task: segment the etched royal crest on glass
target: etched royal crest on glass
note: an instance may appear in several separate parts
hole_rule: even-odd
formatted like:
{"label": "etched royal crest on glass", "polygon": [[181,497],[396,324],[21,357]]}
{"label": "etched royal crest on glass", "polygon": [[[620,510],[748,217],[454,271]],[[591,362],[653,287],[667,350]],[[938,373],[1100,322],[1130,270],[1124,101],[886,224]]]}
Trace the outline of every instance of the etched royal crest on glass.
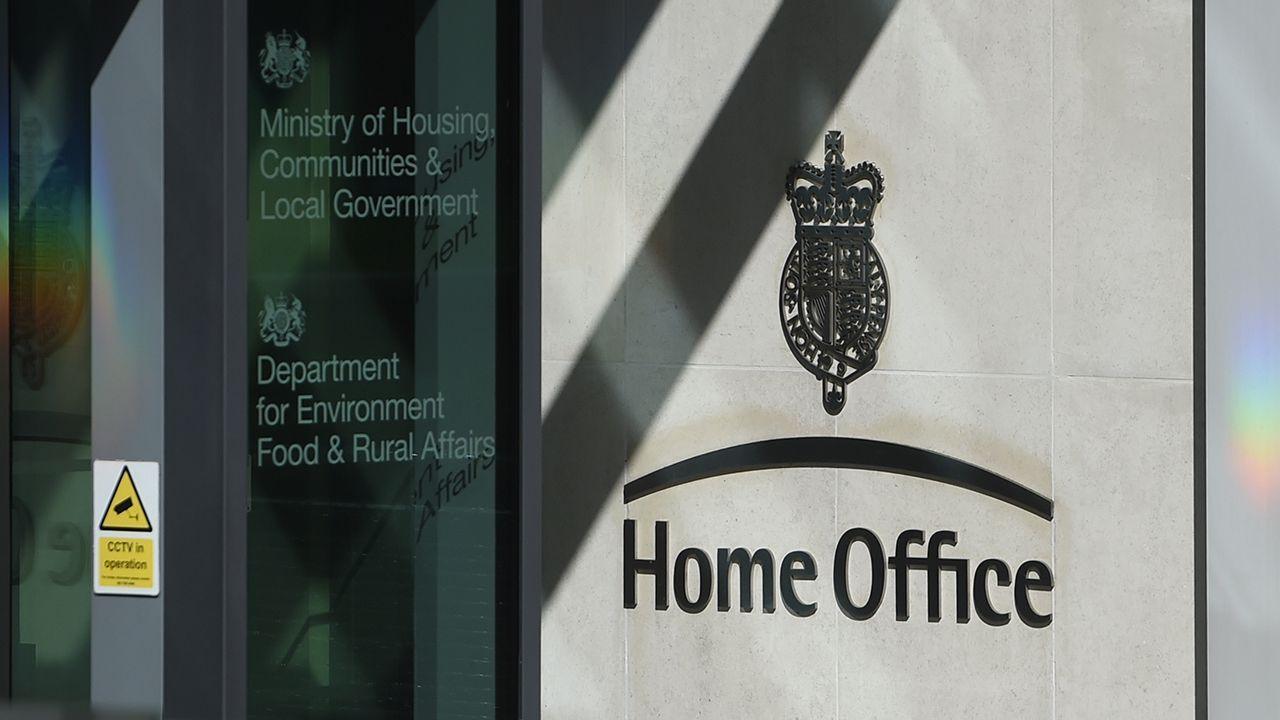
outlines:
{"label": "etched royal crest on glass", "polygon": [[67,344],[82,321],[88,298],[88,267],[84,236],[76,231],[75,180],[72,167],[57,152],[44,148],[45,127],[39,119],[28,117],[21,120],[19,137],[17,186],[20,211],[14,219],[11,257],[12,349],[20,363],[21,377],[29,389],[38,390],[46,383],[46,361]]}
{"label": "etched royal crest on glass", "polygon": [[297,297],[281,293],[277,297],[265,296],[262,310],[258,314],[259,333],[263,341],[278,347],[286,347],[300,340],[306,329],[306,314],[301,302]]}
{"label": "etched royal crest on glass", "polygon": [[850,168],[845,167],[843,135],[835,130],[826,134],[824,169],[803,161],[789,169],[785,194],[795,217],[795,241],[782,272],[779,303],[784,336],[796,359],[822,383],[823,406],[831,416],[840,413],[846,402],[846,386],[874,367],[887,324],[889,289],[881,258],[872,244],[874,211],[883,194],[883,179],[879,170],[867,161]]}
{"label": "etched royal crest on glass", "polygon": [[306,40],[299,34],[282,30],[277,34],[266,33],[264,47],[259,54],[260,74],[264,81],[282,89],[287,89],[305,80],[309,71],[311,55]]}

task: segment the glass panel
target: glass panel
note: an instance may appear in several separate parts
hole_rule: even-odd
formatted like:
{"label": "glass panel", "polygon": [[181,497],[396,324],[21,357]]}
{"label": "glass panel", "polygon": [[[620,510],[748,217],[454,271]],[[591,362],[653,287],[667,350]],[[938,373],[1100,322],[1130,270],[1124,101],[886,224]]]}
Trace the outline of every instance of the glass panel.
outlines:
{"label": "glass panel", "polygon": [[89,692],[90,552],[90,343],[87,307],[89,246],[88,3],[14,2],[10,10],[10,50],[9,183],[11,258],[10,273],[12,497],[13,695],[17,700],[87,701]]}
{"label": "glass panel", "polygon": [[515,594],[510,561],[515,482],[508,460],[517,448],[504,435],[517,406],[507,387],[518,363],[503,312],[511,306],[513,237],[507,229],[516,207],[500,204],[501,145],[497,119],[499,15],[492,0],[381,1],[376,8],[352,3],[258,0],[250,3],[249,152],[250,335],[249,706],[252,717],[332,717],[357,712],[369,717],[476,718],[513,716]]}

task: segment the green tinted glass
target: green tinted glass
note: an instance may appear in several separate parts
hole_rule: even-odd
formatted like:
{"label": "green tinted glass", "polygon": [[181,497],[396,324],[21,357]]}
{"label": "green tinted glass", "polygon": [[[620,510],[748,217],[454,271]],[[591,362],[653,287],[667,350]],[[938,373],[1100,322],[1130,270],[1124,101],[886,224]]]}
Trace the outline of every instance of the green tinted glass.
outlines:
{"label": "green tinted glass", "polygon": [[499,125],[499,11],[492,0],[363,3],[256,1],[250,3],[249,158],[250,451],[252,508],[249,517],[249,709],[253,717],[375,717],[474,718],[509,716],[513,667],[514,599],[507,542],[514,494],[505,424],[514,411],[514,397],[502,398],[513,364],[502,312],[511,280],[507,257],[514,242],[507,228],[515,209],[503,203],[503,143]]}
{"label": "green tinted glass", "polygon": [[89,700],[91,510],[89,272],[89,89],[91,80],[88,3],[9,3],[9,111],[6,150],[9,162],[5,231],[9,240],[11,507],[12,688],[15,700],[73,704]]}

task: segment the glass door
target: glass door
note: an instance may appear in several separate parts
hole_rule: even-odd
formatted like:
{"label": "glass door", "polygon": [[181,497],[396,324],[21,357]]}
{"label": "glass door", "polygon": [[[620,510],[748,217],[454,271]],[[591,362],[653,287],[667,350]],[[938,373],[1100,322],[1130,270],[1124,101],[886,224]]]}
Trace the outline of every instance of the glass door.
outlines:
{"label": "glass door", "polygon": [[92,79],[89,2],[62,3],[8,2],[8,23],[7,212],[2,231],[8,236],[9,415],[11,548],[11,686],[14,700],[76,704],[88,702],[90,674],[90,567],[91,514],[89,272],[90,242],[89,88]]}
{"label": "glass door", "polygon": [[375,5],[315,0],[250,0],[248,93],[249,337],[248,705],[250,717],[514,718],[517,660],[517,327],[518,193],[516,131],[514,5],[488,0],[396,0]]}

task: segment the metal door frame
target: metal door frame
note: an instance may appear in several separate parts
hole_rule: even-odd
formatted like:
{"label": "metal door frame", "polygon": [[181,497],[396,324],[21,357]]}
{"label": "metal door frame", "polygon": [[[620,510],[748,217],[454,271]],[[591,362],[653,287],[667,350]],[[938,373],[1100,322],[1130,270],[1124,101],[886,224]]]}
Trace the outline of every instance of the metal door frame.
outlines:
{"label": "metal door frame", "polygon": [[[164,346],[165,426],[184,430],[165,433],[164,662],[163,712],[171,716],[240,718],[246,713],[247,551],[248,454],[246,425],[248,393],[247,342],[243,328],[247,310],[247,58],[247,0],[224,0],[220,3],[176,2],[164,6]],[[511,134],[518,144],[520,259],[519,348],[519,531],[518,694],[521,718],[538,718],[540,710],[541,516],[540,303],[542,2],[521,0],[511,40],[519,43],[511,86],[518,89],[519,128]],[[11,558],[11,412],[4,412],[0,426],[0,557]],[[0,596],[0,698],[12,697],[12,590]],[[11,409],[9,313],[0,320],[4,406]],[[7,228],[0,232],[0,293],[8,299],[10,246]],[[8,2],[0,0],[0,46],[8,67]],[[8,134],[8,72],[4,73],[5,129]]]}
{"label": "metal door frame", "polygon": [[[246,713],[248,436],[246,424],[249,383],[246,358],[248,170],[247,101],[248,56],[247,0],[225,0],[221,3],[188,2],[165,7],[166,233],[166,385],[184,389],[165,398],[169,426],[198,424],[203,433],[171,433],[165,448],[168,461],[166,579],[165,662],[164,710],[176,716],[242,718]],[[518,146],[518,161],[510,176],[521,184],[514,228],[519,231],[519,305],[514,319],[518,326],[519,476],[518,687],[519,718],[537,719],[540,712],[541,523],[540,252],[541,206],[541,0],[522,0],[518,6],[498,8],[516,15],[498,42],[518,43],[507,84],[517,92],[518,125],[507,137]],[[203,175],[186,183],[191,167],[207,167]],[[219,267],[221,282],[211,282],[210,267]],[[221,362],[199,362],[203,352]]]}

